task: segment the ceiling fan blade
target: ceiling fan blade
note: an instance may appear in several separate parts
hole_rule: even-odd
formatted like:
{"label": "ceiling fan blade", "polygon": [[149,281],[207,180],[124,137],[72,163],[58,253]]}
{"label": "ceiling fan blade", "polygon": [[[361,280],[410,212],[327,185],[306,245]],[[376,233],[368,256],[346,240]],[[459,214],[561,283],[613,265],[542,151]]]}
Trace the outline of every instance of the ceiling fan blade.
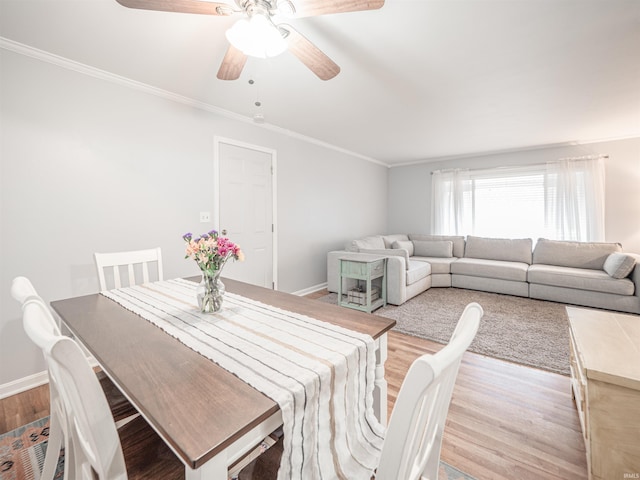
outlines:
{"label": "ceiling fan blade", "polygon": [[384,5],[384,0],[293,0],[295,11],[291,16],[295,18],[314,16],[336,13],[341,13],[379,9]]}
{"label": "ceiling fan blade", "polygon": [[340,67],[317,47],[302,35],[287,24],[286,26],[279,26],[279,28],[284,30],[287,35],[285,39],[291,52],[295,56],[322,80],[328,80],[334,78],[340,71]]}
{"label": "ceiling fan blade", "polygon": [[229,47],[224,57],[216,77],[221,80],[235,80],[239,78],[248,57],[243,52],[231,45]]}
{"label": "ceiling fan blade", "polygon": [[117,2],[126,7],[137,9],[153,10],[170,12],[200,14],[229,16],[235,12],[232,7],[226,4],[199,0],[116,0]]}

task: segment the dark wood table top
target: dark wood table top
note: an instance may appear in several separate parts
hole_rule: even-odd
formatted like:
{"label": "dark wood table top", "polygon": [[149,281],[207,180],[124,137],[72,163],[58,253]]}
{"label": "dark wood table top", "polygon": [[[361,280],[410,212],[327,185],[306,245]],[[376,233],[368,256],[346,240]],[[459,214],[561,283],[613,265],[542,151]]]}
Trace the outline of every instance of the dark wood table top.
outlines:
{"label": "dark wood table top", "polygon": [[[83,296],[51,302],[52,307],[75,336],[94,356],[103,368],[154,427],[191,468],[198,468],[244,434],[280,410],[275,402],[203,356],[192,350],[143,318],[100,294]],[[393,320],[329,304],[228,279],[223,280],[228,291],[287,310],[325,321],[378,338],[396,325]],[[199,277],[190,280],[200,281]]]}

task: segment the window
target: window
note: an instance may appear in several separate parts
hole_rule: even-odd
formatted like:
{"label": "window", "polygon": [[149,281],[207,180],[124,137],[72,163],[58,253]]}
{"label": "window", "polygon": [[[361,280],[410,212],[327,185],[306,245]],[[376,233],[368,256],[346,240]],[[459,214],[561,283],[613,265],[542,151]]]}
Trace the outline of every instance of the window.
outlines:
{"label": "window", "polygon": [[432,230],[434,234],[472,235],[509,238],[545,238],[563,240],[600,241],[604,240],[604,166],[601,158],[566,159],[544,165],[476,170],[434,171],[432,182]]}

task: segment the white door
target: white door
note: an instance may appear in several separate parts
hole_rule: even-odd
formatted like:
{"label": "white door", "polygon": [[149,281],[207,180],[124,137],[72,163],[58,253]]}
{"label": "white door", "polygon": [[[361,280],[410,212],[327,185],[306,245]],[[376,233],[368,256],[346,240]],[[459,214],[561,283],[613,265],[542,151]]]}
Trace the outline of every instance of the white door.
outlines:
{"label": "white door", "polygon": [[245,256],[244,262],[228,260],[222,276],[269,288],[276,288],[274,247],[275,230],[274,199],[275,151],[235,141],[217,138],[215,142],[216,147],[218,189],[217,222],[214,217],[214,223],[219,231],[226,230],[227,236],[241,247]]}

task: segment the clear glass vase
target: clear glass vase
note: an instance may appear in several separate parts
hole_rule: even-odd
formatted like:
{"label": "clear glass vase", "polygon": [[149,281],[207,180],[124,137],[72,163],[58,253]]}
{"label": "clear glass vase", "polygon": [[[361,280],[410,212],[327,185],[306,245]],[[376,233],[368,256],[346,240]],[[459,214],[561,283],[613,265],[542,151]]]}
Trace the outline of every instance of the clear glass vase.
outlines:
{"label": "clear glass vase", "polygon": [[220,279],[221,271],[217,270],[212,274],[203,271],[201,283],[197,286],[197,301],[201,312],[206,313],[213,313],[217,312],[221,309],[225,291],[225,287],[223,283]]}

